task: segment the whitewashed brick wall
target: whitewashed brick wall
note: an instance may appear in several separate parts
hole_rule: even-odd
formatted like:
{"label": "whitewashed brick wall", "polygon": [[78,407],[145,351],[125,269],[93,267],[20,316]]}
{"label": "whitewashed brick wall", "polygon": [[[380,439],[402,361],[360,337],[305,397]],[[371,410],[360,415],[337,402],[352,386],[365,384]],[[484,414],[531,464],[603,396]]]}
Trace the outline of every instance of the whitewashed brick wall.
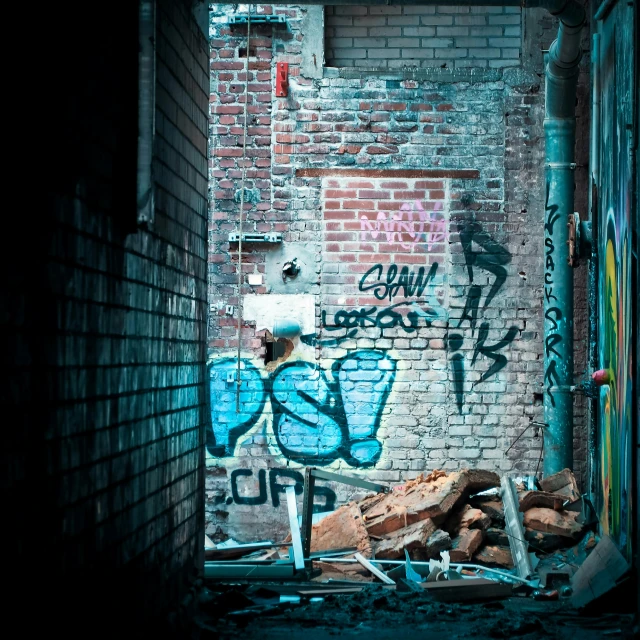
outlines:
{"label": "whitewashed brick wall", "polygon": [[458,67],[503,68],[520,64],[522,31],[521,24],[521,9],[517,7],[483,6],[349,6],[326,7],[325,55],[328,67],[378,67],[393,68],[416,67]]}

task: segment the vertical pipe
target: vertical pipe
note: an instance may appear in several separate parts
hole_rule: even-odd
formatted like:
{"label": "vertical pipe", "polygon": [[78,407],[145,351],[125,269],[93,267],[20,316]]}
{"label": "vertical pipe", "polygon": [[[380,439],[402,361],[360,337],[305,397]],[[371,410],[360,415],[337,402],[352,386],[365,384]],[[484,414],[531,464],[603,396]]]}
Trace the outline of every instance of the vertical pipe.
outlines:
{"label": "vertical pipe", "polygon": [[[591,186],[589,195],[590,217],[592,228],[592,244],[588,276],[589,318],[589,373],[596,371],[597,355],[597,272],[598,268],[597,259],[599,222],[597,209],[598,201],[597,192],[599,181],[600,118],[600,104],[601,98],[599,62],[600,52],[600,34],[595,33],[592,37],[591,62],[592,93],[590,155],[590,168]],[[597,484],[596,476],[597,418],[598,404],[596,399],[591,399],[589,407],[588,460],[588,483],[590,495],[595,495]]]}
{"label": "vertical pipe", "polygon": [[573,211],[574,193],[574,171],[573,154],[575,142],[575,118],[547,118],[544,124],[547,146],[545,220],[545,290],[544,307],[545,341],[544,345],[545,371],[544,413],[547,426],[544,439],[544,476],[550,475],[573,465],[573,397],[571,389],[573,381],[573,273],[568,261],[569,256],[567,220]]}
{"label": "vertical pipe", "polygon": [[154,199],[152,170],[153,154],[153,143],[155,131],[155,0],[139,0],[138,28],[139,38],[138,71],[138,131],[137,160],[137,223],[147,225],[153,223],[154,215]]}
{"label": "vertical pipe", "polygon": [[545,70],[545,111],[546,175],[544,233],[545,240],[544,301],[544,411],[546,427],[544,441],[544,475],[547,476],[573,466],[573,338],[574,317],[573,300],[573,272],[569,264],[568,221],[574,210],[575,132],[576,128],[575,109],[577,83],[581,56],[580,37],[585,15],[581,6],[574,2],[567,2],[559,12],[560,24],[557,39],[551,44]]}

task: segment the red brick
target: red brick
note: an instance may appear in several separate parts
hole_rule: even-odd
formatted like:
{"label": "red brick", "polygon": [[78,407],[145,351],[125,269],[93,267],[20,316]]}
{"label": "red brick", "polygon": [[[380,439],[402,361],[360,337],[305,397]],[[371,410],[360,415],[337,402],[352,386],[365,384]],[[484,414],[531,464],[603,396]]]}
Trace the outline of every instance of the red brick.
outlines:
{"label": "red brick", "polygon": [[369,145],[366,149],[366,153],[373,155],[387,154],[398,153],[400,148],[394,145]]}
{"label": "red brick", "polygon": [[355,211],[333,211],[329,210],[324,212],[324,218],[330,220],[342,220],[355,219],[356,215]]}
{"label": "red brick", "polygon": [[354,189],[328,189],[324,191],[324,196],[327,198],[339,198],[337,199],[346,198],[357,198],[357,191]]}
{"label": "red brick", "polygon": [[408,189],[409,187],[407,182],[401,181],[385,181],[380,184],[381,188],[386,189]]}
{"label": "red brick", "polygon": [[361,189],[358,193],[358,198],[384,199],[392,198],[390,191],[385,190],[381,190]]}
{"label": "red brick", "polygon": [[374,210],[374,202],[371,200],[344,200],[342,204],[343,209],[357,209]]}

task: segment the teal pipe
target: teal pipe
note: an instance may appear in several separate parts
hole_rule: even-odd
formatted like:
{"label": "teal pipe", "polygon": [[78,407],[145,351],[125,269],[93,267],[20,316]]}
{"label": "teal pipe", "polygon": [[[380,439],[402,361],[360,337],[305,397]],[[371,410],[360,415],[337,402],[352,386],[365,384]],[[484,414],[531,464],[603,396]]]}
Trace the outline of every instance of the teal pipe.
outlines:
{"label": "teal pipe", "polygon": [[573,272],[569,264],[568,221],[574,210],[575,170],[575,103],[580,60],[582,55],[579,42],[585,15],[583,8],[573,0],[566,3],[540,3],[560,18],[558,37],[551,45],[545,67],[545,116],[544,125],[546,148],[545,177],[545,215],[544,222],[545,252],[544,287],[544,410],[546,427],[544,433],[544,459],[543,474],[547,476],[573,466],[573,337],[574,319],[573,296]]}

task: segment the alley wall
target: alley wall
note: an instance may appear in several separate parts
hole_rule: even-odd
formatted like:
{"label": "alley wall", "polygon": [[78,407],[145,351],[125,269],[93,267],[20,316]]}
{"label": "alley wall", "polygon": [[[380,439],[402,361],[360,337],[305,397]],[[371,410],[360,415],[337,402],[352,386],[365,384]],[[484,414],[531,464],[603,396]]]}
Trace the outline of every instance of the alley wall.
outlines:
{"label": "alley wall", "polygon": [[[161,626],[163,638],[169,636],[166,614],[181,604],[202,566],[204,430],[209,419],[205,391],[208,43],[191,12],[191,2],[159,0],[156,4],[155,66],[156,100],[153,169],[155,221],[138,226],[136,200],[138,125],[138,2],[101,7],[99,18],[73,4],[53,8],[44,21],[53,35],[38,63],[39,112],[27,127],[38,131],[45,165],[39,170],[31,158],[20,170],[31,178],[26,208],[12,216],[3,257],[9,260],[2,273],[9,286],[2,317],[8,381],[2,388],[12,433],[4,449],[3,486],[10,488],[7,554],[17,572],[8,579],[18,608],[7,607],[28,630],[63,630],[68,637],[101,636],[113,627],[128,637],[141,624],[150,632]],[[31,197],[37,182],[44,186],[44,197]],[[32,83],[28,93],[34,95],[33,74],[22,72]]]}
{"label": "alley wall", "polygon": [[[540,471],[542,406],[544,380],[542,318],[544,187],[544,96],[542,52],[555,36],[555,25],[546,12],[515,7],[308,7],[258,5],[258,14],[285,17],[285,24],[253,26],[249,48],[249,78],[245,75],[246,24],[229,25],[229,16],[243,13],[230,5],[214,5],[211,21],[211,71],[209,261],[209,384],[212,427],[207,440],[207,533],[215,538],[271,538],[286,534],[284,487],[292,483],[301,494],[304,465],[320,466],[378,481],[397,483],[435,468],[451,470],[472,466],[518,475]],[[281,241],[243,243],[241,302],[238,296],[238,244],[228,236],[238,231],[243,165],[246,171],[243,233],[281,234]],[[583,266],[576,274],[576,369],[584,365],[585,308]],[[346,486],[325,484],[318,493],[316,511],[330,510],[354,494]],[[588,100],[583,87],[579,97],[578,163],[586,163]],[[584,473],[584,407],[576,403],[576,470]],[[275,97],[277,62],[288,63],[288,95]],[[273,337],[283,320],[296,320],[300,330],[291,338]],[[576,208],[587,204],[583,170],[577,169]],[[242,303],[240,391],[237,399],[238,361],[237,316]],[[243,154],[244,90],[248,79],[247,149]]]}

